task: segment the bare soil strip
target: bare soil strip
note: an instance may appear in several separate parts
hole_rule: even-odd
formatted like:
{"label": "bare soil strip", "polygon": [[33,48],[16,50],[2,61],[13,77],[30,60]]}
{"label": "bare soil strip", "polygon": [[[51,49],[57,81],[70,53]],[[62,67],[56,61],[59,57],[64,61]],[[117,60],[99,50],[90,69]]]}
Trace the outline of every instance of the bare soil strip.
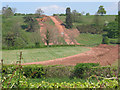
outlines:
{"label": "bare soil strip", "polygon": [[[70,44],[74,45],[72,44],[80,44],[78,43],[77,42],[77,41],[69,36],[67,32],[66,34],[66,30],[68,30],[63,26],[61,22],[56,19],[55,17],[51,16],[49,16],[51,19],[55,24],[58,29],[60,34],[61,34],[61,37],[63,37],[65,41],[68,45]],[[63,35],[62,36],[62,34],[63,34]]]}

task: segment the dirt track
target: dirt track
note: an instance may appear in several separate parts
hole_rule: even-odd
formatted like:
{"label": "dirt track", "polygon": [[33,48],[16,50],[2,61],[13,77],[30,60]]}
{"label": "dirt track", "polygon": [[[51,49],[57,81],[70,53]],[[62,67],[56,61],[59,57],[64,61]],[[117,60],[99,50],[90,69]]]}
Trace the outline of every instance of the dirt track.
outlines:
{"label": "dirt track", "polygon": [[[64,37],[65,42],[68,44],[75,44],[79,45],[79,44],[76,40],[71,38],[68,34],[68,32],[67,34],[65,30],[67,29],[62,25],[63,24],[54,17],[53,16],[49,16],[51,19],[55,24],[59,31],[59,32],[61,35],[61,37]],[[62,35],[63,32],[65,34]]]}
{"label": "dirt track", "polygon": [[[102,65],[108,65],[114,63],[114,61],[118,59],[118,46],[102,45],[102,44],[97,47],[90,48],[91,50],[84,53],[82,53],[75,55],[63,58],[61,58],[53,60],[43,61],[40,62],[26,63],[22,65],[36,64],[51,65],[76,65],[78,63],[100,63]],[[64,39],[67,44],[80,44],[71,36],[75,36],[73,35],[77,36],[78,32],[78,30],[70,30],[64,29],[66,28],[62,25],[60,25],[64,22],[60,21],[56,16],[56,18],[52,16],[50,16],[51,20],[55,23],[55,25],[57,28],[61,37],[63,37],[63,35],[61,35],[62,31],[63,33],[64,31]],[[45,30],[45,26],[41,23],[39,23],[41,26],[41,31],[44,31]],[[42,36],[44,37],[44,35],[42,32],[41,35]]]}
{"label": "dirt track", "polygon": [[27,63],[21,65],[37,64],[50,65],[76,65],[78,63],[99,63],[104,66],[104,65],[108,65],[114,63],[114,60],[115,62],[118,58],[118,46],[101,45],[100,45],[97,47],[90,48],[91,50],[84,53],[82,53],[75,55],[63,58],[61,58],[53,60],[43,61],[39,62]]}

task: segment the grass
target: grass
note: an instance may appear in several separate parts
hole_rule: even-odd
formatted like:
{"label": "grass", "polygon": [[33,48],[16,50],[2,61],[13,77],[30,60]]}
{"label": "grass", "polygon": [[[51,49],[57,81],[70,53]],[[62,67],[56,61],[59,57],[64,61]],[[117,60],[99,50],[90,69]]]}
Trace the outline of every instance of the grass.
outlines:
{"label": "grass", "polygon": [[[29,46],[33,46],[35,43],[36,42],[40,42],[42,45],[43,43],[41,40],[40,34],[35,32],[26,32],[24,28],[23,30],[21,27],[22,24],[23,26],[24,22],[23,16],[14,16],[7,18],[3,18],[2,25],[2,36],[4,41],[5,36],[9,34],[9,32],[13,32],[14,33],[18,32],[19,33],[19,37],[17,38],[15,42],[16,42],[18,47],[19,46],[21,45],[23,47]],[[4,42],[3,40],[3,47],[7,47],[6,44],[5,40]]]}
{"label": "grass", "polygon": [[81,33],[76,39],[78,42],[78,43],[88,46],[92,46],[96,45],[101,44],[102,40],[102,35],[96,34],[88,34],[90,33],[86,34]]}
{"label": "grass", "polygon": [[116,60],[112,65],[113,66],[117,66],[118,68],[118,62],[120,61]]}
{"label": "grass", "polygon": [[51,60],[58,58],[66,57],[69,56],[78,54],[86,51],[89,50],[88,48],[76,46],[77,47],[54,47],[44,48],[30,49],[14,50],[3,50],[2,52],[2,56],[5,64],[10,64],[15,63],[18,59],[19,61],[19,55],[21,50],[23,53],[23,58],[22,63],[38,62],[40,61]]}
{"label": "grass", "polygon": [[[78,23],[74,22],[76,23],[73,23],[74,27],[78,26],[77,25],[90,24],[94,23],[94,16],[92,15],[88,16],[79,16],[80,18],[80,22]],[[108,15],[104,16],[100,16],[100,20],[101,24],[104,24],[104,20],[105,21],[111,22],[115,20],[115,15]],[[65,20],[66,16],[58,16],[65,24]]]}
{"label": "grass", "polygon": [[[75,78],[71,79],[68,77],[61,78],[55,77],[57,78],[48,78],[34,79],[30,79],[30,82],[35,83],[39,83],[43,81],[51,83],[58,83],[65,82],[69,83],[80,82],[85,83],[86,81],[86,79]],[[91,80],[89,81],[93,82],[97,83],[97,80],[93,79],[95,80]]]}

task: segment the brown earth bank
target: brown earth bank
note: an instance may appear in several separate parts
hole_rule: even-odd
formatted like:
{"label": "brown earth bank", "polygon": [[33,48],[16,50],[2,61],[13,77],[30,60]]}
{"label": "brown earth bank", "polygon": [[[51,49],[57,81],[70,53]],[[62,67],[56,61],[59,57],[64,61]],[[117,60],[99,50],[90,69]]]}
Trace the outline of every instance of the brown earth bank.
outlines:
{"label": "brown earth bank", "polygon": [[[46,38],[45,35],[46,30],[50,30],[48,31],[52,33],[52,34],[56,32],[56,34],[55,35],[51,35],[52,37],[58,35],[57,36],[57,38],[60,37],[64,38],[64,42],[65,40],[66,44],[71,45],[75,45],[73,44],[80,45],[76,40],[75,37],[77,37],[79,35],[79,31],[76,29],[70,29],[70,30],[65,28],[64,24],[63,26],[62,24],[64,23],[57,18],[59,17],[49,16],[47,17],[45,17],[43,22],[42,20],[41,22],[41,18],[37,18],[37,20],[39,23],[40,27],[40,31],[42,40],[45,44],[46,45],[44,38]],[[50,19],[56,24],[53,26],[48,24],[47,22],[47,24],[43,23],[50,20]],[[50,45],[55,45],[54,41],[55,42],[59,43],[57,42],[60,42],[54,37],[54,40],[49,41],[51,42]],[[51,31],[55,30],[54,31],[54,32]]]}
{"label": "brown earth bank", "polygon": [[21,64],[24,65],[36,64],[49,65],[73,65],[73,66],[77,64],[78,63],[100,63],[100,65],[104,66],[106,65],[110,65],[116,61],[117,59],[118,61],[118,45],[115,46],[102,44],[96,47],[89,47],[90,49],[90,51],[86,51],[86,52],[75,55],[62,58],[60,58],[53,60],[43,61],[39,62],[27,63]]}

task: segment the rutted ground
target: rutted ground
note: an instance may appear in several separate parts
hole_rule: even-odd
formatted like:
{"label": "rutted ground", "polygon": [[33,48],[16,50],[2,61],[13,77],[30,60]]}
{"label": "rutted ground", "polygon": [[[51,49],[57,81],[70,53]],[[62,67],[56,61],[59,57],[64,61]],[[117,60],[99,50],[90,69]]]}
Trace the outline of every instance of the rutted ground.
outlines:
{"label": "rutted ground", "polygon": [[[76,44],[79,45],[79,43],[73,38],[75,37],[71,37],[75,35],[73,34],[72,33],[70,37],[66,31],[68,29],[64,29],[66,28],[62,25],[62,22],[59,22],[55,17],[51,16],[49,17],[52,19],[56,26],[59,31],[59,32],[61,35],[61,37],[64,37],[65,41],[68,45],[72,44]],[[64,35],[61,34],[62,32],[63,34]],[[69,31],[70,31],[70,30],[69,29]]]}
{"label": "rutted ground", "polygon": [[76,65],[78,63],[100,63],[100,65],[109,65],[113,63],[117,60],[118,60],[118,45],[114,46],[108,45],[101,45],[103,44],[100,45],[96,47],[90,48],[91,49],[90,51],[86,51],[86,52],[71,56],[65,57],[66,58],[61,58],[53,60],[43,61],[39,62],[27,63],[21,64],[23,65],[36,64],[51,65]]}
{"label": "rutted ground", "polygon": [[[58,37],[62,37],[66,43],[66,44],[70,45],[74,44],[81,45],[75,40],[75,36],[78,35],[79,35],[79,33],[77,29],[74,29],[70,30],[66,29],[64,25],[62,25],[63,22],[58,19],[59,18],[52,16],[48,16],[50,17],[46,17],[46,21],[42,22],[44,21],[41,21],[41,19],[37,19],[37,20],[39,23],[41,27],[40,26],[40,31],[42,39],[42,40],[45,44],[46,46],[46,42],[44,41],[45,35],[46,30],[49,29],[50,29],[52,33],[52,30],[51,29],[55,30],[54,31],[53,33],[57,32],[56,33],[55,35],[51,35],[53,36],[57,35],[57,39]],[[48,20],[50,19],[56,24],[54,26],[43,23],[46,22]],[[51,42],[50,45],[56,44],[54,43],[55,41],[56,43],[57,44],[64,44],[62,43],[57,43],[60,41],[56,41],[58,40],[54,37],[54,40],[50,41]]]}

